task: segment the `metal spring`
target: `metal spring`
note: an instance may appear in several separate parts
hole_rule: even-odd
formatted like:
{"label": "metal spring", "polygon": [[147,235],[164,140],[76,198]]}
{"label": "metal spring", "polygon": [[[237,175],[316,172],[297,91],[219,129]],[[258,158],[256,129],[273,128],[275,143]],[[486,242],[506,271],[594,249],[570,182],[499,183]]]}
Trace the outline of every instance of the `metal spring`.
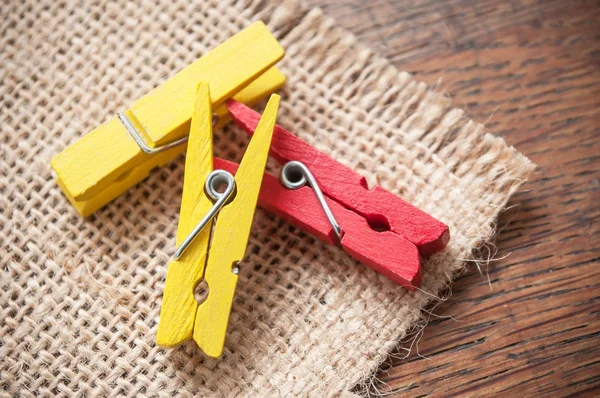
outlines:
{"label": "metal spring", "polygon": [[[235,197],[236,189],[236,185],[235,180],[232,174],[224,170],[215,170],[209,174],[205,184],[205,191],[208,197],[213,201],[214,205],[201,220],[197,225],[176,250],[173,257],[176,260],[180,259],[183,254],[192,242],[200,233],[213,219],[221,209]],[[290,161],[283,166],[280,173],[280,182],[285,188],[293,190],[301,188],[307,184],[311,186],[316,195],[339,242],[342,240],[343,232],[331,210],[317,181],[306,165],[298,161]],[[221,185],[226,185],[226,190],[222,193],[216,191]]]}
{"label": "metal spring", "polygon": [[[232,201],[236,193],[236,185],[235,180],[232,174],[224,170],[217,169],[210,173],[205,183],[205,192],[214,204],[207,214],[202,219],[176,250],[173,256],[173,260],[178,260],[192,242],[198,235],[213,219],[224,206]],[[218,192],[218,188],[224,185],[226,186],[224,193]]]}
{"label": "metal spring", "polygon": [[302,187],[308,183],[314,191],[337,237],[339,242],[341,241],[343,234],[342,230],[329,207],[317,181],[314,176],[305,164],[299,161],[288,161],[281,169],[279,178],[282,185],[288,189],[296,190]]}

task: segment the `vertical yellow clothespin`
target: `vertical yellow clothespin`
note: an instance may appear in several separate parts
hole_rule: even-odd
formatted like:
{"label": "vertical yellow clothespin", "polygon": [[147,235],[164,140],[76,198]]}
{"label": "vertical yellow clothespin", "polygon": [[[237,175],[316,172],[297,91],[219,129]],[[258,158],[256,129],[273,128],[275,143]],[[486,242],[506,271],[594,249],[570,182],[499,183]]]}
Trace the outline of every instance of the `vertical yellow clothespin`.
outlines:
{"label": "vertical yellow clothespin", "polygon": [[163,165],[182,152],[186,144],[197,84],[201,81],[209,82],[211,103],[219,118],[219,124],[224,123],[228,113],[223,105],[226,100],[233,98],[248,103],[255,103],[283,85],[285,78],[273,65],[284,56],[284,51],[263,23],[259,21],[218,46],[137,101],[127,110],[94,130],[56,156],[51,163],[57,175],[57,181],[63,192],[81,214],[87,216],[106,204],[146,177],[153,168]]}
{"label": "vertical yellow clothespin", "polygon": [[[222,354],[228,322],[238,277],[238,264],[244,257],[268,155],[279,103],[279,95],[273,94],[250,142],[234,179],[229,173],[223,170],[213,170],[211,111],[211,103],[208,84],[200,84],[197,91],[186,158],[183,194],[177,237],[177,249],[175,258],[169,265],[157,335],[157,343],[162,346],[174,346],[192,337],[201,349],[210,357],[218,357]],[[208,284],[208,296],[203,303],[197,304],[193,291],[203,278]],[[219,194],[216,187],[220,183],[226,184],[225,192]],[[217,212],[216,221],[211,221]]]}

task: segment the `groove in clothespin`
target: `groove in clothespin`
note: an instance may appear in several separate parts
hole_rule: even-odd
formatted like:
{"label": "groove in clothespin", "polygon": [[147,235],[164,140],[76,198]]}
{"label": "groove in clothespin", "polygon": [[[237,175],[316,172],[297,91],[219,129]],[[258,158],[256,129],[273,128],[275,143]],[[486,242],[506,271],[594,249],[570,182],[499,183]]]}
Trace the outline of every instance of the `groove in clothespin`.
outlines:
{"label": "groove in clothespin", "polygon": [[194,331],[194,339],[201,349],[209,356],[218,357],[222,354],[232,304],[238,277],[239,264],[244,257],[269,152],[280,99],[278,95],[273,93],[262,116],[259,120],[254,134],[241,161],[235,177],[237,192],[235,199],[221,210],[215,223],[204,279],[208,286],[209,293],[205,301],[198,306]]}
{"label": "groove in clothespin", "polygon": [[[222,104],[238,92],[241,100],[253,102],[257,92],[271,92],[280,87],[284,79],[280,72],[272,66],[283,57],[284,51],[262,22],[257,22],[212,50],[201,58],[134,103],[124,114],[139,132],[149,146],[161,145],[187,135],[194,101],[196,84],[201,80],[209,82],[213,108],[223,113]],[[143,152],[120,120],[115,117],[91,132],[52,159],[52,166],[56,173],[59,186],[82,215],[88,215],[110,201],[146,176],[152,168],[168,162],[184,149],[185,145],[154,155],[149,155]],[[257,87],[251,89],[249,93],[239,92],[247,85],[250,89],[252,81],[257,81]],[[265,73],[265,79],[260,78]]]}
{"label": "groove in clothespin", "polygon": [[[300,161],[308,166],[319,182],[325,195],[366,218],[369,224],[380,230],[387,230],[402,236],[418,247],[420,253],[425,256],[444,250],[450,237],[447,225],[378,185],[369,190],[364,177],[308,144],[280,126],[276,125],[270,154],[281,164],[294,160]],[[227,103],[228,109],[236,124],[248,134],[252,135],[260,114],[241,103],[232,100]]]}
{"label": "groove in clothespin", "polygon": [[[192,338],[198,304],[194,295],[195,288],[203,278],[205,265],[208,253],[211,227],[202,230],[179,260],[174,260],[169,262],[156,340],[159,346],[172,347]],[[183,193],[176,242],[178,247],[213,205],[204,192],[204,183],[213,168],[212,119],[211,104],[208,84],[200,83],[198,87],[189,136],[189,143],[186,155],[184,177]]]}

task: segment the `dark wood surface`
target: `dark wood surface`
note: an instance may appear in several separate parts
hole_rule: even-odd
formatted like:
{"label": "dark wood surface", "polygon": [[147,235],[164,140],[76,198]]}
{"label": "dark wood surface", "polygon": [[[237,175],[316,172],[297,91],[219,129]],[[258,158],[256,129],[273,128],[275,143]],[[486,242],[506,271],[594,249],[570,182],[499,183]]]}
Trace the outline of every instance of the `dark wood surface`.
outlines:
{"label": "dark wood surface", "polygon": [[483,0],[479,1],[395,0],[310,0],[309,5],[322,7],[326,14],[391,60],[396,65],[451,96],[456,106],[464,108],[473,119],[486,124],[490,132],[502,136],[538,165],[538,169],[520,193],[514,196],[498,222],[497,252],[489,251],[499,260],[492,262],[483,276],[474,268],[455,282],[450,299],[435,308],[425,331],[417,334],[409,356],[403,360],[404,351],[399,350],[377,377],[381,380],[369,392],[397,396],[421,396],[430,394],[442,396],[600,396],[600,127],[600,1]]}

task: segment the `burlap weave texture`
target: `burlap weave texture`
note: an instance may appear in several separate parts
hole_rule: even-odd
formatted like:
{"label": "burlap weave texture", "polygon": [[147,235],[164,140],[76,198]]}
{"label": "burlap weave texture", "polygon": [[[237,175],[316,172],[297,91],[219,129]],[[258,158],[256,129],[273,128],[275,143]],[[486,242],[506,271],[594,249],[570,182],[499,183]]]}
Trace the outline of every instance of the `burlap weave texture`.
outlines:
{"label": "burlap weave texture", "polygon": [[[491,238],[497,213],[533,169],[528,160],[453,107],[444,96],[433,92],[361,45],[317,10],[308,11],[294,2],[258,1],[162,1],[158,3],[45,1],[9,2],[0,5],[0,396],[32,396],[350,396],[354,386],[371,374],[419,318],[421,309],[448,284],[476,248]],[[167,351],[154,343],[167,263],[174,249],[183,173],[182,158],[163,168],[89,219],[81,219],[58,189],[48,161],[61,150],[210,49],[259,18],[264,20],[288,52],[280,65],[289,80],[284,90],[279,123],[305,140],[450,225],[452,239],[446,251],[425,261],[423,292],[410,293],[353,260],[340,249],[323,244],[262,210],[257,211],[247,254],[243,261],[224,356],[220,361],[207,358],[191,343]],[[232,125],[215,133],[216,155],[239,161],[248,139]]]}

